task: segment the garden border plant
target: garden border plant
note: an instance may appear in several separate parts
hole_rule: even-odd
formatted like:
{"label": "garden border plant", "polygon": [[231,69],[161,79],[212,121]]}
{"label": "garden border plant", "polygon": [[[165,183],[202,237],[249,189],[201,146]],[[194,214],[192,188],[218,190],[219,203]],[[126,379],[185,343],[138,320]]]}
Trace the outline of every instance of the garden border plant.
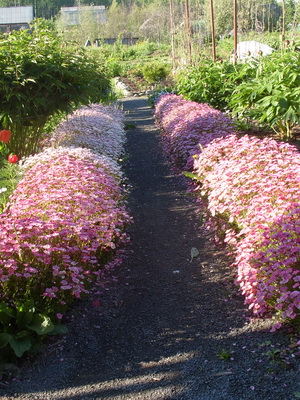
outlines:
{"label": "garden border plant", "polygon": [[249,81],[243,82],[235,89],[229,103],[234,115],[239,118],[245,118],[249,117],[265,125],[271,126],[282,140],[289,140],[293,138],[293,128],[300,123],[300,55],[295,51],[288,50],[280,52],[274,52],[269,56],[261,58],[256,70],[256,76]]}
{"label": "garden border plant", "polygon": [[[214,230],[217,240],[226,243],[231,253],[235,258],[236,281],[239,285],[249,307],[257,316],[272,316],[274,320],[273,329],[279,328],[286,322],[293,324],[299,330],[300,311],[299,232],[300,199],[299,194],[300,168],[300,157],[297,147],[268,138],[260,139],[246,135],[241,136],[234,132],[221,134],[214,119],[218,114],[211,110],[207,119],[207,105],[189,102],[176,95],[163,95],[156,104],[155,115],[167,145],[165,148],[176,167],[180,167],[181,171],[190,167],[194,172],[187,174],[196,180],[195,192],[202,204],[206,204],[207,209],[206,222],[207,228]],[[207,137],[206,125],[212,126],[212,130]],[[182,113],[184,109],[191,109],[190,113]],[[232,130],[231,123],[227,118],[228,127]],[[193,163],[187,162],[192,157]],[[198,126],[198,131],[192,128]],[[208,124],[209,118],[213,121]]]}
{"label": "garden border plant", "polygon": [[[20,167],[24,175],[10,198],[0,219],[1,231],[0,250],[2,255],[0,273],[1,300],[0,307],[0,344],[3,361],[8,361],[15,356],[20,357],[35,350],[45,335],[64,332],[59,324],[64,314],[74,300],[88,293],[90,286],[95,279],[103,279],[104,273],[122,260],[122,245],[129,239],[124,229],[131,220],[127,212],[122,183],[122,173],[118,161],[123,156],[125,135],[123,128],[123,113],[115,107],[96,104],[76,111],[59,125],[54,135],[44,142],[45,150],[22,161]],[[101,142],[105,136],[106,142]]]}
{"label": "garden border plant", "polygon": [[87,55],[86,50],[70,43],[64,43],[54,31],[50,30],[43,20],[38,20],[33,24],[31,34],[27,31],[14,31],[8,34],[4,33],[0,34],[0,90],[2,94],[0,101],[0,125],[4,129],[9,129],[12,133],[12,137],[8,145],[10,152],[16,154],[19,158],[33,154],[38,150],[45,125],[52,116],[60,112],[68,113],[82,105],[100,101],[108,96],[110,91],[110,81],[106,74],[103,64]]}
{"label": "garden border plant", "polygon": [[206,103],[222,111],[228,112],[247,128],[252,125],[273,129],[280,139],[285,140],[293,139],[293,130],[300,122],[300,88],[300,60],[300,53],[289,47],[280,51],[274,51],[271,55],[254,58],[249,57],[246,62],[234,64],[228,61],[221,60],[214,62],[209,59],[202,59],[197,66],[192,66],[179,70],[175,75],[175,88],[177,93],[181,94],[188,100]]}

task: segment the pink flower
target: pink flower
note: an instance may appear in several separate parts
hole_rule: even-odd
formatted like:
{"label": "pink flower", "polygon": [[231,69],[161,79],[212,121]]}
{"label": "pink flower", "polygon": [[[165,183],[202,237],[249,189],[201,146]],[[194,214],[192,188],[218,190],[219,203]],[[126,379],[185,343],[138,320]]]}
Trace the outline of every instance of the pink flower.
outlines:
{"label": "pink flower", "polygon": [[240,137],[235,133],[233,123],[225,116],[204,104],[195,104],[175,95],[167,95],[160,97],[156,107],[155,114],[158,125],[161,129],[166,151],[175,167],[182,169],[192,168],[197,180],[193,193],[198,194],[201,211],[205,210],[206,228],[215,232],[215,242],[227,244],[230,254],[236,258],[232,266],[236,269],[236,281],[245,297],[245,302],[254,313],[260,316],[272,310],[279,327],[282,319],[293,319],[300,316],[300,274],[299,270],[300,250],[300,155],[296,147],[267,138],[263,140],[246,135]]}
{"label": "pink flower", "polygon": [[[55,139],[62,142],[68,138],[75,143],[79,136],[78,132],[82,129],[81,147],[50,147],[35,155],[21,161],[23,176],[0,218],[0,250],[1,254],[0,269],[0,297],[9,301],[17,296],[20,288],[32,294],[37,302],[51,302],[53,309],[61,310],[61,305],[68,306],[73,300],[87,293],[92,281],[96,279],[104,279],[104,270],[118,264],[122,254],[121,247],[129,240],[124,228],[131,221],[126,208],[122,184],[122,171],[117,161],[122,156],[125,137],[122,123],[123,115],[117,108],[99,105],[84,108],[74,113],[63,125],[67,132],[66,136],[54,135]],[[8,285],[13,276],[14,285]],[[68,120],[73,122],[68,127]],[[57,318],[63,315],[58,313]]]}

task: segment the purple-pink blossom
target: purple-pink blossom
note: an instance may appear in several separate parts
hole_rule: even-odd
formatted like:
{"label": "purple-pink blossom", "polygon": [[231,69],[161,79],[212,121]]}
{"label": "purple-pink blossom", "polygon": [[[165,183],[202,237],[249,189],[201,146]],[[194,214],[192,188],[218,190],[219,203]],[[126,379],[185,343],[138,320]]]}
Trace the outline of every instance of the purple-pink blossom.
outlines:
{"label": "purple-pink blossom", "polygon": [[[57,305],[59,312],[62,305],[68,305],[75,298],[80,298],[82,294],[88,292],[90,284],[96,278],[100,279],[103,271],[120,262],[121,245],[129,239],[124,229],[131,219],[127,211],[122,186],[122,171],[117,161],[123,153],[124,135],[122,118],[119,110],[111,107],[100,106],[95,106],[76,111],[74,116],[69,116],[65,123],[60,126],[49,146],[39,153],[24,160],[20,165],[23,175],[0,218],[0,277],[1,299],[7,302],[13,302],[16,297],[21,301],[32,295],[40,308],[52,302]],[[67,126],[69,139],[73,134],[75,145],[70,147],[54,144],[60,136],[62,127],[67,125],[67,121],[72,121],[72,129]],[[92,119],[94,126],[89,131],[82,121],[82,117],[85,122],[87,118]],[[76,141],[76,135],[80,136],[81,128],[85,130],[79,145]],[[105,147],[100,142],[96,150],[96,144],[106,137]],[[94,142],[95,148],[91,149],[89,144]],[[115,139],[122,136],[116,144]],[[94,132],[98,121],[97,132]]]}
{"label": "purple-pink blossom", "polygon": [[231,121],[225,116],[205,105],[186,101],[175,95],[161,96],[157,104],[155,113],[158,125],[162,129],[163,141],[168,144],[165,148],[175,166],[184,169],[192,167],[198,181],[195,191],[201,199],[201,203],[206,205],[206,227],[215,231],[216,240],[225,242],[235,260],[233,266],[236,271],[236,282],[240,288],[250,309],[258,316],[273,313],[277,322],[273,329],[281,328],[281,321],[298,318],[300,314],[300,273],[299,268],[300,254],[300,155],[297,148],[289,144],[276,141],[270,138],[260,139],[256,137],[235,133]]}

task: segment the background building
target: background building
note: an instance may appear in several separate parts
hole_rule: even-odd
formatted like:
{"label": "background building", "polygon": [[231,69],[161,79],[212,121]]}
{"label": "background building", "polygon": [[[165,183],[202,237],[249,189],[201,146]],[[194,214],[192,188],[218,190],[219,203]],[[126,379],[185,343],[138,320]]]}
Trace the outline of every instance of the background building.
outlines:
{"label": "background building", "polygon": [[80,23],[80,15],[83,14],[91,14],[92,18],[93,18],[95,23],[105,23],[106,21],[106,10],[104,5],[100,5],[102,6],[91,6],[69,7],[61,7],[61,17],[65,24],[70,26],[71,25],[79,25]]}
{"label": "background building", "polygon": [[34,16],[33,6],[21,6],[19,7],[4,7],[0,8],[0,31],[4,32],[14,30],[29,29],[29,23],[33,20]]}

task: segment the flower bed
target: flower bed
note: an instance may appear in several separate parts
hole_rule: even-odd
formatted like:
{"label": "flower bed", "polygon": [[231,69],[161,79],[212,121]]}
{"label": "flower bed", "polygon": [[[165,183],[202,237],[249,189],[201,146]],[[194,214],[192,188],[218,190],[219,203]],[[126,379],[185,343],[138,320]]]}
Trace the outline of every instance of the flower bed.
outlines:
{"label": "flower bed", "polygon": [[193,155],[199,153],[199,145],[204,146],[209,143],[215,138],[224,137],[230,134],[234,133],[234,124],[225,114],[205,104],[201,104],[185,100],[180,96],[173,94],[168,94],[159,97],[155,107],[155,116],[157,124],[161,129],[164,141],[164,146],[167,153],[176,167],[181,169],[188,170],[192,169],[193,163]]}
{"label": "flower bed", "polygon": [[122,111],[113,106],[103,106],[99,104],[94,104],[88,107],[83,107],[77,110],[60,123],[46,145],[54,147],[60,146],[75,147],[81,147],[88,148],[106,156],[117,162],[122,156],[124,151],[125,133],[123,127],[123,120],[124,116]]}
{"label": "flower bed", "polygon": [[[61,318],[64,311],[74,299],[88,292],[90,286],[97,276],[100,280],[104,270],[110,268],[120,261],[120,247],[128,238],[124,230],[130,219],[125,207],[124,193],[121,188],[122,180],[122,173],[117,161],[123,153],[125,134],[122,128],[122,113],[117,108],[95,105],[77,111],[59,125],[50,142],[54,146],[46,148],[41,152],[24,160],[20,165],[24,175],[10,199],[4,211],[0,216],[0,250],[1,254],[0,267],[0,316],[9,313],[3,304],[18,308],[20,304],[34,304],[34,309],[53,318]],[[68,144],[68,147],[57,146],[57,144]],[[15,343],[10,339],[12,348]]]}
{"label": "flower bed", "polygon": [[[294,320],[300,315],[300,280],[299,261],[300,239],[300,156],[298,150],[289,144],[277,142],[272,139],[260,139],[246,135],[239,138],[237,134],[218,138],[206,143],[194,158],[194,172],[199,184],[197,191],[207,206],[207,227],[215,230],[216,236],[227,244],[235,257],[236,281],[245,297],[245,301],[257,316],[272,313],[277,321],[276,328],[280,327],[283,320]],[[189,136],[189,131],[181,130],[182,144],[187,140],[182,136]],[[163,118],[168,121],[168,111]],[[167,130],[162,134],[167,135],[171,131]],[[175,121],[173,109],[173,121]]]}

